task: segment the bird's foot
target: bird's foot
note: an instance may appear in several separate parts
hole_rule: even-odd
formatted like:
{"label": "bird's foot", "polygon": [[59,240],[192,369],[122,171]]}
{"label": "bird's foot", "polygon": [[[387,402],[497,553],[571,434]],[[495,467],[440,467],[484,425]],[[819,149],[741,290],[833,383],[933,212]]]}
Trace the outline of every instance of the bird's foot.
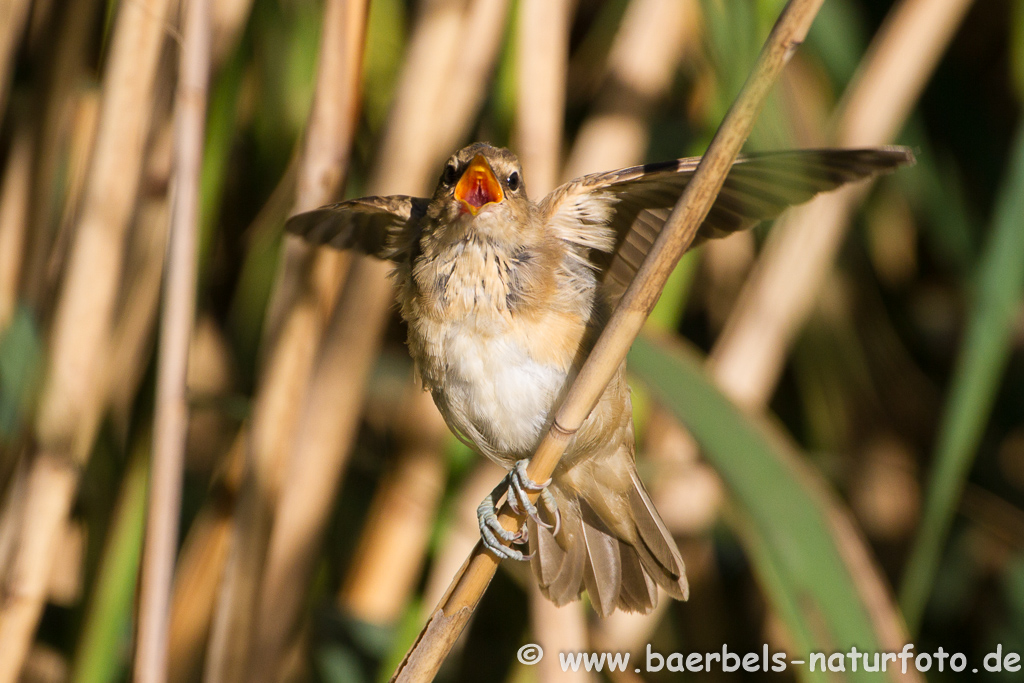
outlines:
{"label": "bird's foot", "polygon": [[528,540],[528,529],[525,523],[518,532],[511,532],[505,529],[499,522],[496,512],[496,501],[504,484],[504,479],[491,493],[486,496],[477,509],[478,522],[481,534],[482,541],[485,547],[500,558],[511,559],[519,561],[527,561],[532,558],[532,554],[527,555],[516,549],[504,544],[509,543],[520,545],[526,544]]}
{"label": "bird's foot", "polygon": [[[552,535],[557,535],[560,529],[560,514],[555,500],[548,487],[551,482],[550,478],[542,483],[534,482],[528,475],[527,470],[528,460],[521,458],[515,465],[507,477],[508,484],[507,499],[512,510],[517,514],[521,514],[520,508],[537,524],[552,531]],[[539,493],[539,501],[554,521],[549,523],[542,520],[537,506],[530,501],[528,493]]]}
{"label": "bird's foot", "polygon": [[[552,535],[558,535],[560,528],[560,514],[553,495],[548,488],[550,479],[542,483],[534,482],[527,473],[528,460],[524,459],[518,461],[506,477],[483,501],[476,510],[483,544],[498,557],[522,561],[529,561],[533,554],[525,554],[514,548],[509,547],[506,543],[524,545],[528,543],[528,526],[524,524],[518,532],[510,532],[499,523],[496,511],[496,503],[504,486],[509,507],[516,515],[525,514],[537,524],[552,531]],[[530,493],[539,493],[539,502],[553,522],[546,522],[541,517],[539,508],[529,498]]]}

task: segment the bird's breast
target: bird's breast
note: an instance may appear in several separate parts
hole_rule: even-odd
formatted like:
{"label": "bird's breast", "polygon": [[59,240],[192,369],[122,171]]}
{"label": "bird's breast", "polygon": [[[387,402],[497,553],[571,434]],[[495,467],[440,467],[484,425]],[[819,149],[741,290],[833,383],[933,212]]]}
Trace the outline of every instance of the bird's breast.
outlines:
{"label": "bird's breast", "polygon": [[[483,453],[506,464],[532,452],[569,380],[586,327],[586,316],[550,305],[539,291],[524,293],[516,290],[513,271],[507,267],[509,258],[467,249],[455,259],[437,259],[435,264],[421,264],[414,274],[414,282],[403,290],[402,312],[409,325],[409,346],[424,383],[451,427],[469,438]],[[528,297],[530,306],[516,300],[522,294]]]}

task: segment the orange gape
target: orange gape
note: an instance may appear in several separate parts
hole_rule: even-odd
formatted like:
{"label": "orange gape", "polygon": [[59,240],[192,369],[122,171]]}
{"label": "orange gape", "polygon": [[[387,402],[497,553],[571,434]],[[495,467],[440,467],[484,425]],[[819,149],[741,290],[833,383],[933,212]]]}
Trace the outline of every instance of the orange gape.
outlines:
{"label": "orange gape", "polygon": [[469,164],[455,188],[455,198],[461,202],[465,210],[474,215],[485,205],[491,203],[500,203],[505,198],[501,186],[483,155],[478,154]]}

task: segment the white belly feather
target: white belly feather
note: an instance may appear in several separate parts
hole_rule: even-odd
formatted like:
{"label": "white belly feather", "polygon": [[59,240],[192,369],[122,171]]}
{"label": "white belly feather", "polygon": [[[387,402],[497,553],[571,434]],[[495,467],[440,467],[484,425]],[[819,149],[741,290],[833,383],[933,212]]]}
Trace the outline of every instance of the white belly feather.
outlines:
{"label": "white belly feather", "polygon": [[566,372],[557,366],[537,362],[508,335],[482,335],[468,325],[458,323],[449,326],[442,352],[446,389],[443,401],[449,405],[447,411],[460,431],[476,442],[481,435],[487,443],[477,444],[483,450],[494,450],[489,455],[505,460],[508,456],[523,457],[532,452],[566,383]]}

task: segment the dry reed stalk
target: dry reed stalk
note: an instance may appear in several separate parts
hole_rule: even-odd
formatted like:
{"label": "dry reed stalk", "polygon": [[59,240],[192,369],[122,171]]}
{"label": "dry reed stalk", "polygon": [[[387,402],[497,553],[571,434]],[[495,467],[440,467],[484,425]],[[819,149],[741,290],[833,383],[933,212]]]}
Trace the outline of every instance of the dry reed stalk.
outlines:
{"label": "dry reed stalk", "polygon": [[70,609],[76,607],[82,597],[84,581],[84,563],[86,540],[86,528],[82,520],[70,519],[59,535],[58,553],[48,580],[47,597],[49,604]]}
{"label": "dry reed stalk", "polygon": [[13,61],[22,36],[29,13],[29,9],[31,4],[29,0],[0,0],[0,123],[3,119],[3,114],[6,109],[8,91],[13,70]]}
{"label": "dry reed stalk", "polygon": [[20,683],[63,683],[68,680],[69,674],[68,662],[60,651],[48,645],[35,644],[32,649],[26,661],[22,678]]}
{"label": "dry reed stalk", "polygon": [[525,177],[529,178],[531,194],[541,198],[555,186],[559,177],[564,119],[565,91],[571,17],[575,4],[572,0],[522,0],[519,5],[520,14],[517,29],[517,49],[518,71],[516,82],[517,107],[514,138]]}
{"label": "dry reed stalk", "polygon": [[836,124],[836,138],[841,144],[853,146],[877,144],[890,140],[898,133],[915,105],[938,62],[974,0],[905,0],[890,12],[872,45],[853,82],[846,92]]}
{"label": "dry reed stalk", "polygon": [[227,338],[212,313],[203,311],[197,318],[190,346],[187,385],[191,408],[186,445],[186,470],[219,477],[226,467],[225,459],[231,456],[231,449],[238,436],[239,425],[227,404],[238,391],[237,373],[232,349]]}
{"label": "dry reed stalk", "polygon": [[[248,662],[261,577],[272,523],[272,515],[299,416],[299,409],[326,318],[334,302],[343,256],[323,250],[318,254],[295,238],[286,238],[281,273],[274,293],[264,336],[267,357],[250,424],[247,460],[248,471],[236,512],[232,546],[213,629],[205,679],[224,681],[241,680]],[[358,109],[358,92],[366,8],[366,0],[333,0],[325,5],[322,37],[318,60],[317,85],[297,173],[294,211],[308,210],[331,200],[338,191],[347,170],[348,157]]]}
{"label": "dry reed stalk", "polygon": [[166,265],[160,333],[150,488],[139,595],[138,628],[134,670],[135,680],[141,683],[160,683],[167,679],[167,637],[171,588],[177,547],[188,419],[186,376],[195,311],[200,178],[202,163],[211,44],[210,3],[206,0],[191,0],[186,4],[174,114],[174,195]]}
{"label": "dry reed stalk", "polygon": [[474,114],[468,110],[458,113],[465,117],[458,127],[451,122],[445,126],[440,125],[441,118],[448,116],[446,101],[449,79],[457,72],[456,60],[465,54],[463,29],[467,0],[421,0],[418,20],[410,38],[393,105],[373,169],[368,182],[367,194],[386,193],[425,194],[441,160],[453,151],[433,149],[429,144],[438,129],[448,128],[465,129]]}
{"label": "dry reed stalk", "polygon": [[13,315],[18,302],[20,277],[27,232],[33,162],[31,130],[23,125],[16,128],[7,161],[0,184],[0,338]]}
{"label": "dry reed stalk", "polygon": [[488,82],[494,70],[500,49],[510,0],[493,0],[489,2],[470,2],[464,11],[460,33],[465,36],[471,36],[472,49],[463,51],[457,56],[458,68],[450,71],[442,106],[445,112],[436,116],[437,126],[430,138],[436,141],[436,154],[443,156],[449,154],[464,140],[489,91]]}
{"label": "dry reed stalk", "polygon": [[[79,428],[94,434],[105,414],[103,409],[108,405],[126,448],[132,403],[145,374],[150,355],[157,317],[171,209],[168,189],[171,173],[173,134],[172,120],[169,114],[154,136],[147,157],[134,212],[133,228],[128,236],[120,289],[108,338],[102,369],[98,373],[99,381],[104,383],[95,389],[102,403],[86,414]],[[138,256],[140,262],[127,261]]]}
{"label": "dry reed stalk", "polygon": [[171,174],[173,139],[173,117],[169,116],[159,126],[147,157],[134,220],[135,228],[128,236],[122,286],[109,343],[108,366],[105,375],[109,380],[108,390],[111,417],[118,435],[126,446],[131,417],[138,389],[144,378],[152,350],[170,221],[170,199],[168,189]]}
{"label": "dry reed stalk", "polygon": [[392,625],[399,619],[414,589],[421,570],[438,504],[443,493],[447,471],[443,450],[448,431],[438,414],[431,397],[417,382],[410,382],[405,408],[399,416],[399,452],[391,470],[383,478],[374,497],[338,601],[344,611],[365,622],[382,625]]}
{"label": "dry reed stalk", "polygon": [[[846,232],[850,215],[864,191],[860,185],[829,194],[789,213],[773,230],[756,267],[743,290],[731,317],[711,354],[711,364],[718,383],[735,400],[749,406],[763,405],[771,394],[794,336],[812,307],[815,296]],[[891,12],[848,91],[835,121],[836,143],[843,146],[858,146],[887,143],[901,127],[972,0],[906,0]]]}
{"label": "dry reed stalk", "polygon": [[[752,73],[726,117],[654,245],[615,310],[556,413],[551,429],[538,446],[527,472],[535,482],[549,478],[574,433],[590,413],[639,332],[677,261],[690,243],[713,202],[773,83],[804,37],[823,0],[789,0],[765,44]],[[419,681],[432,679],[452,645],[464,627],[497,568],[497,559],[478,545],[392,678],[399,681]],[[505,504],[498,519],[506,529],[515,530],[520,522]]]}
{"label": "dry reed stalk", "polygon": [[581,127],[566,164],[563,176],[567,180],[586,174],[641,163],[649,137],[648,121],[655,104],[665,96],[671,86],[673,77],[685,49],[696,47],[700,8],[696,0],[634,0],[628,6],[608,56],[604,80],[592,113]]}
{"label": "dry reed stalk", "polygon": [[181,551],[175,574],[168,632],[168,666],[167,680],[173,683],[185,683],[199,679],[202,670],[201,665],[203,651],[208,638],[224,567],[230,547],[231,535],[231,518],[227,511],[216,506],[207,506],[202,509],[194,521]]}
{"label": "dry reed stalk", "polygon": [[332,199],[339,191],[347,172],[349,154],[360,108],[360,81],[367,8],[367,0],[337,0],[325,6],[316,90],[311,110],[303,155],[297,178],[296,212],[310,210]]}
{"label": "dry reed stalk", "polygon": [[[0,680],[12,683],[18,680],[22,665],[31,645],[33,636],[47,593],[49,570],[56,555],[61,532],[77,487],[77,472],[68,468],[66,459],[40,452],[30,464],[25,479],[19,534],[5,579],[6,584],[18,587],[18,592],[6,591],[7,601],[0,614],[0,642],[3,646],[4,657],[0,658]],[[49,523],[40,530],[39,519]]]}
{"label": "dry reed stalk", "polygon": [[28,459],[25,455],[26,447],[11,449],[3,454],[12,456],[13,461],[10,466],[12,470],[9,482],[5,482],[4,495],[0,502],[0,577],[7,576],[17,545],[18,536],[23,522],[29,467]]}
{"label": "dry reed stalk", "polygon": [[223,462],[221,471],[214,477],[209,500],[198,513],[182,545],[175,573],[169,631],[168,657],[169,661],[168,680],[174,683],[185,683],[199,679],[204,647],[208,639],[223,571],[230,548],[232,512],[241,486],[245,462],[246,430],[240,429]]}
{"label": "dry reed stalk", "polygon": [[27,27],[26,45],[30,51],[34,52],[40,48],[40,42],[49,39],[47,31],[53,26],[52,17],[55,12],[55,6],[60,5],[56,0],[33,0]]}
{"label": "dry reed stalk", "polygon": [[98,131],[75,241],[51,332],[48,371],[44,381],[36,427],[38,449],[28,476],[25,523],[13,563],[4,587],[9,598],[0,609],[0,682],[14,681],[23,663],[45,599],[45,580],[53,560],[57,536],[71,508],[81,469],[89,456],[98,420],[90,415],[101,412],[104,403],[102,374],[123,259],[123,245],[136,195],[151,110],[153,88],[170,0],[142,0],[120,6],[107,66]]}

